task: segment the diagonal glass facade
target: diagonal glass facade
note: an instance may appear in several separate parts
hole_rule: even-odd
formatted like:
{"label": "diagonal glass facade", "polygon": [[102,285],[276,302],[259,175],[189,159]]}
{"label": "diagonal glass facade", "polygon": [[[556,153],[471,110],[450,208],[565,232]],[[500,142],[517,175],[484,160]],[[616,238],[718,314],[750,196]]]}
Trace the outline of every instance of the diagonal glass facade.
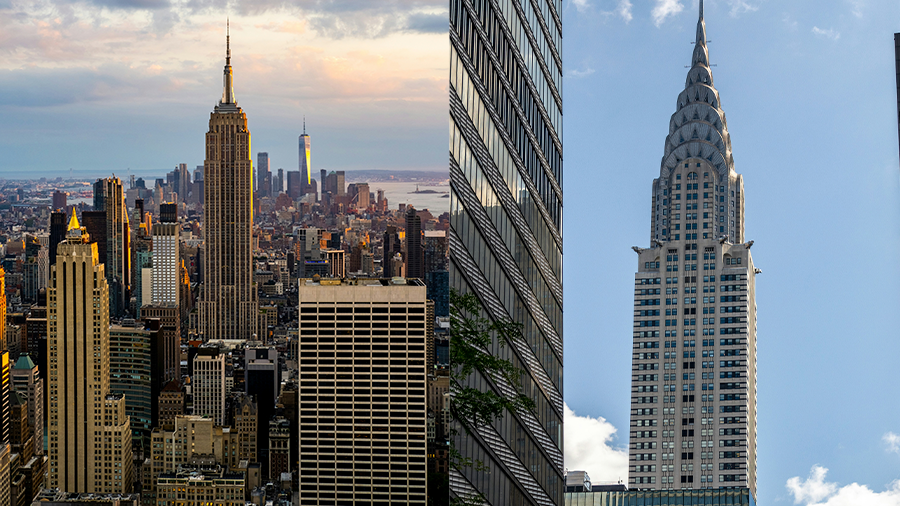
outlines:
{"label": "diagonal glass facade", "polygon": [[[561,1],[551,0],[450,0],[450,114],[449,137],[451,189],[450,285],[460,293],[475,292],[487,317],[511,320],[523,324],[523,339],[503,346],[496,342],[490,351],[511,361],[525,372],[522,383],[525,393],[535,401],[534,413],[507,413],[493,425],[479,429],[477,434],[456,441],[463,456],[482,461],[486,470],[469,468],[451,472],[451,490],[456,494],[481,492],[492,505],[562,505],[564,500],[562,362],[562,122]],[[459,384],[511,394],[511,385],[496,383],[476,373],[469,378],[453,378]]]}

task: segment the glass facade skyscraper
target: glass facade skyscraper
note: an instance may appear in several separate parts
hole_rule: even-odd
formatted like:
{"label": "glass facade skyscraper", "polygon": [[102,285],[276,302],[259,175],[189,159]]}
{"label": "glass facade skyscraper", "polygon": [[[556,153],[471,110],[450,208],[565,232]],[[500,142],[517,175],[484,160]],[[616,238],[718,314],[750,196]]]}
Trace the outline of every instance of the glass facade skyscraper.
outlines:
{"label": "glass facade skyscraper", "polygon": [[[562,123],[561,0],[450,0],[450,117],[449,138],[451,187],[450,286],[462,293],[474,292],[490,319],[510,319],[523,325],[523,339],[501,345],[496,342],[490,351],[509,360],[524,371],[522,386],[536,406],[534,412],[507,413],[495,423],[455,442],[462,455],[482,462],[485,470],[472,467],[451,471],[451,489],[454,494],[482,493],[490,504],[562,505],[564,493],[562,363]],[[511,385],[494,382],[476,373],[466,378],[454,377],[457,384],[511,394]]]}

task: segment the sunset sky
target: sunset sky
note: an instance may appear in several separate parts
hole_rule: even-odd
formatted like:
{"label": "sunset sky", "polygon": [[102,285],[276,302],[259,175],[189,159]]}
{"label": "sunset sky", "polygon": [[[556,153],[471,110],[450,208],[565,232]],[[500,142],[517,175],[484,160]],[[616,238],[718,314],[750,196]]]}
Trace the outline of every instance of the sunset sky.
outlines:
{"label": "sunset sky", "polygon": [[222,93],[226,17],[230,17],[235,95],[248,116],[253,152],[269,151],[273,170],[298,168],[297,140],[305,114],[312,143],[312,169],[446,169],[447,39],[447,2],[442,0],[344,1],[303,1],[288,3],[267,0],[230,2],[147,0],[0,0],[0,152],[0,177],[17,177],[33,172],[48,176],[67,175],[70,168],[85,176],[130,172],[139,175],[163,174],[182,161],[192,168],[203,162],[203,143],[210,113]]}

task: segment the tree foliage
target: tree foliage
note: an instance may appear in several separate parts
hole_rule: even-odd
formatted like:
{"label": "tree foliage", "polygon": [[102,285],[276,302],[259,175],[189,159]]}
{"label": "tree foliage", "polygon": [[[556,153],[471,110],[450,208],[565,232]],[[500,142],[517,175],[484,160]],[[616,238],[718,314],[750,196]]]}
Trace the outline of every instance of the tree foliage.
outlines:
{"label": "tree foliage", "polygon": [[[452,369],[452,387],[451,416],[453,420],[451,436],[472,434],[479,428],[489,425],[503,416],[504,412],[534,411],[534,401],[522,393],[521,379],[524,373],[509,360],[493,355],[490,351],[496,341],[501,347],[522,337],[522,324],[508,320],[494,320],[482,316],[482,308],[478,299],[473,293],[461,294],[451,289],[450,298],[451,337],[450,348],[450,361]],[[454,437],[450,437],[450,464],[454,469],[473,468],[478,471],[490,471],[484,463],[462,455],[454,446]],[[516,393],[512,395],[507,395],[489,388],[483,390],[469,386],[465,380],[476,371],[495,384],[509,384]],[[455,497],[451,503],[455,506],[483,505],[483,497]]]}

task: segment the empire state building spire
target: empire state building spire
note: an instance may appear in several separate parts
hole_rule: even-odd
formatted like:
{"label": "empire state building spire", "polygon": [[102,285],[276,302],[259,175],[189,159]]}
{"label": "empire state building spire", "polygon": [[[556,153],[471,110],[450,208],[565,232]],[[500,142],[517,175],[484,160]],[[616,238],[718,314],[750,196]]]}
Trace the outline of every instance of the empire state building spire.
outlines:
{"label": "empire state building spire", "polygon": [[234,97],[233,84],[233,76],[231,64],[230,37],[230,20],[228,20],[226,26],[226,63],[224,69],[224,86],[222,98],[220,105],[232,104],[236,106],[237,102]]}

